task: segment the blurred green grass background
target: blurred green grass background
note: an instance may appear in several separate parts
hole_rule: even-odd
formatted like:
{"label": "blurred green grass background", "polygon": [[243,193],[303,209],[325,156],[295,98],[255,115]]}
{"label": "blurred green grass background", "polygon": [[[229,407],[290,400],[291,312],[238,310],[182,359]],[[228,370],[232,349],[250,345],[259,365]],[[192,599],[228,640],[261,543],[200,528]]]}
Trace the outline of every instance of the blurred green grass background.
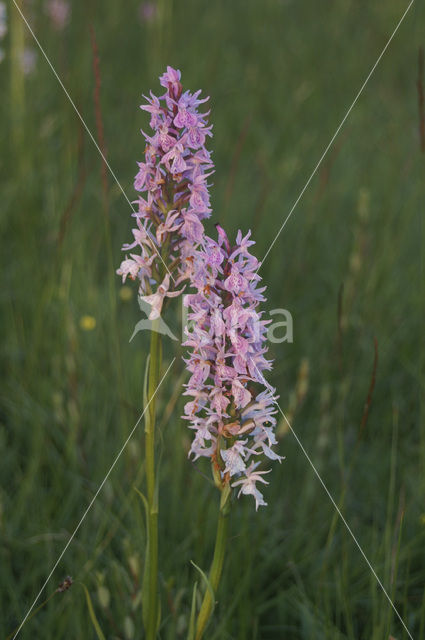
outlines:
{"label": "blurred green grass background", "polygon": [[[269,294],[267,308],[287,308],[294,318],[294,343],[271,345],[276,368],[271,376],[283,408],[415,639],[425,637],[425,585],[424,262],[424,186],[418,106],[419,49],[425,45],[424,8],[416,1],[261,270]],[[139,314],[134,290],[123,289],[114,271],[121,260],[120,246],[130,238],[130,207],[109,173],[103,189],[101,158],[39,50],[33,72],[25,76],[19,63],[22,48],[36,46],[10,1],[4,61],[0,64],[1,105],[1,248],[0,581],[0,634],[5,638],[20,623],[140,414],[148,335],[140,333],[130,345],[128,341]],[[133,199],[133,176],[144,149],[140,128],[148,129],[146,114],[138,110],[142,93],[158,92],[158,78],[167,63],[182,70],[184,86],[211,96],[214,160],[213,221],[221,221],[230,231],[254,229],[257,257],[262,258],[405,9],[407,2],[245,0],[204,2],[160,0],[154,20],[139,20],[139,2],[73,2],[70,22],[62,32],[55,31],[40,1],[20,3],[41,43],[97,140],[92,28],[99,56],[100,98],[107,158],[129,198]],[[408,637],[291,433],[280,423],[280,452],[287,460],[274,466],[264,495],[270,506],[255,513],[251,498],[241,499],[233,510],[227,564],[208,638],[217,639],[383,639]],[[95,638],[80,582],[88,586],[99,622],[107,638],[141,639],[140,584],[145,536],[141,506],[133,487],[142,485],[142,424],[126,449],[43,594],[44,600],[69,573],[76,582],[68,592],[58,595],[20,631],[20,638]],[[186,458],[190,433],[180,419],[185,370],[178,358],[160,394],[160,544],[162,616],[161,639],[185,638],[195,573],[190,560],[207,569],[211,556],[216,515],[214,490]],[[367,424],[361,429],[374,366],[374,337],[379,355]],[[170,341],[165,343],[165,367],[179,350]],[[177,313],[170,313],[170,324],[179,332]]]}

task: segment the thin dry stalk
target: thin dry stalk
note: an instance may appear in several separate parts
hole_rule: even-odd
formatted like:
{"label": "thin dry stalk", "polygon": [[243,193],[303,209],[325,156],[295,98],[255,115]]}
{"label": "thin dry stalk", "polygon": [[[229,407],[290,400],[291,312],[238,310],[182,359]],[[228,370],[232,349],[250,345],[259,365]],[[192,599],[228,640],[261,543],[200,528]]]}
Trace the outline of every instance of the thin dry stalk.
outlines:
{"label": "thin dry stalk", "polygon": [[369,414],[370,407],[372,402],[374,387],[375,387],[377,367],[378,361],[378,343],[376,337],[374,337],[374,359],[371,378],[368,394],[364,408],[363,414],[360,427],[359,440],[363,435],[364,430],[366,426]]}
{"label": "thin dry stalk", "polygon": [[[105,159],[107,157],[107,153],[104,132],[100,93],[101,89],[101,84],[100,61],[95,33],[92,25],[89,26],[93,59],[93,70],[95,82],[93,95],[94,99],[95,117],[97,134],[100,148]],[[107,167],[105,162],[102,158],[101,171],[102,183],[104,202],[104,210],[107,215],[109,207],[108,194],[108,186]]]}
{"label": "thin dry stalk", "polygon": [[417,83],[418,97],[419,119],[419,132],[421,152],[425,153],[425,109],[424,86],[423,78],[424,76],[424,52],[423,47],[419,47],[418,58],[418,74]]}

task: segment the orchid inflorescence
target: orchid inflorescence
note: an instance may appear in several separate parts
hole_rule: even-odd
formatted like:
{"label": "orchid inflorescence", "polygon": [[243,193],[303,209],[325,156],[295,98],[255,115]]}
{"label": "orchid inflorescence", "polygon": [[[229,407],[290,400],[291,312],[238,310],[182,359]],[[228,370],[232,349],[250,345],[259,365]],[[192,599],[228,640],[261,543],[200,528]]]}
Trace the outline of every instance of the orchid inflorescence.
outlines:
{"label": "orchid inflorescence", "polygon": [[264,287],[259,287],[258,261],[248,250],[253,243],[249,233],[244,237],[238,232],[235,245],[231,246],[225,231],[217,224],[218,242],[206,236],[200,248],[196,251],[191,285],[197,289],[197,293],[185,296],[185,303],[189,308],[186,346],[190,351],[186,362],[191,375],[184,394],[194,398],[185,405],[185,416],[196,433],[189,453],[196,458],[204,456],[212,459],[215,480],[220,489],[230,486],[239,488],[239,494],[253,494],[257,507],[266,504],[256,482],[268,484],[263,475],[268,472],[257,470],[256,456],[263,453],[270,459],[282,459],[270,448],[277,443],[274,433],[275,419],[274,390],[265,380],[261,372],[271,368],[271,362],[265,358],[267,325],[269,321],[262,320],[257,307],[264,298]]}
{"label": "orchid inflorescence", "polygon": [[139,297],[151,306],[150,319],[159,318],[165,297],[175,297],[181,293],[183,283],[196,292],[184,296],[184,304],[189,309],[184,346],[188,348],[187,367],[191,375],[183,393],[191,398],[185,405],[184,417],[195,434],[189,453],[195,458],[206,457],[211,459],[215,483],[228,497],[235,486],[240,494],[254,495],[256,507],[266,504],[256,483],[267,483],[263,471],[257,470],[262,454],[273,461],[283,459],[271,449],[275,444],[275,391],[265,380],[262,372],[271,369],[271,361],[266,359],[267,324],[258,308],[264,297],[265,287],[260,287],[259,262],[248,250],[255,243],[239,230],[233,247],[223,228],[217,225],[217,241],[205,234],[203,222],[211,213],[207,179],[214,169],[210,154],[205,147],[206,137],[212,135],[207,113],[199,113],[198,108],[207,99],[200,99],[200,92],[183,92],[180,72],[169,67],[159,80],[167,92],[159,98],[152,94],[141,108],[149,112],[153,136],[144,135],[146,140],[145,161],[140,162],[134,185],[136,190],[146,194],[137,200],[138,210],[135,214],[137,226],[133,231],[134,242],[123,247],[126,252],[139,247],[140,253],[131,253],[122,263],[117,272],[125,282],[127,276],[139,280]]}
{"label": "orchid inflorescence", "polygon": [[160,79],[161,85],[166,88],[166,93],[159,98],[152,94],[140,108],[150,113],[150,125],[154,132],[151,137],[142,131],[146,141],[145,161],[138,163],[139,169],[134,181],[136,191],[145,193],[145,197],[140,196],[136,202],[139,210],[133,214],[136,219],[137,228],[133,230],[134,241],[122,247],[126,252],[139,247],[140,253],[132,253],[122,263],[117,272],[125,282],[127,276],[140,281],[139,290],[140,298],[152,306],[150,320],[160,316],[164,298],[177,296],[182,291],[175,288],[190,277],[193,249],[204,237],[203,219],[209,217],[211,213],[207,180],[213,169],[210,155],[205,146],[206,137],[212,134],[207,121],[208,113],[199,113],[198,107],[209,98],[199,99],[200,91],[193,93],[181,89],[180,72],[169,67]]}

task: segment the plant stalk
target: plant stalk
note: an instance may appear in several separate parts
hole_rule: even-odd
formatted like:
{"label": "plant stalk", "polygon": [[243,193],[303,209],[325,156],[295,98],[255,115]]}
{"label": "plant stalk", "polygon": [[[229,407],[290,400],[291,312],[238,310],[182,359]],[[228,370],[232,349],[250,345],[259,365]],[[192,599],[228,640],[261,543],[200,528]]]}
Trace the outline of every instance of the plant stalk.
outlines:
{"label": "plant stalk", "polygon": [[155,475],[155,434],[156,400],[155,395],[159,381],[161,362],[161,352],[160,335],[157,331],[159,320],[155,320],[152,325],[151,335],[148,392],[148,418],[145,428],[145,456],[147,491],[147,498],[149,510],[148,528],[149,546],[149,557],[148,596],[146,626],[145,632],[147,640],[155,640],[157,632],[158,614],[158,499]]}
{"label": "plant stalk", "polygon": [[[228,521],[228,513],[223,513],[223,509],[220,509],[218,519],[215,545],[213,559],[209,574],[209,580],[215,595],[219,585],[222,572],[227,539]],[[200,611],[198,615],[196,629],[196,640],[201,640],[212,612],[214,605],[211,594],[209,589],[207,589],[204,596]]]}

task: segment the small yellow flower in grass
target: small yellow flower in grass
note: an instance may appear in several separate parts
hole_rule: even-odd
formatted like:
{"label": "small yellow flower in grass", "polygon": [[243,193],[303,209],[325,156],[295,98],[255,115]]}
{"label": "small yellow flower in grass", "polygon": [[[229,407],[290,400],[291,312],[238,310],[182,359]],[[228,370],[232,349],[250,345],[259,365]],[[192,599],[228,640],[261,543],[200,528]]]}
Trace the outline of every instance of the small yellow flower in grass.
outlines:
{"label": "small yellow flower in grass", "polygon": [[425,514],[423,514],[420,516],[420,520],[421,524],[425,526]]}
{"label": "small yellow flower in grass", "polygon": [[120,299],[125,302],[129,301],[133,296],[133,292],[131,288],[129,286],[125,285],[121,287],[119,294]]}
{"label": "small yellow flower in grass", "polygon": [[87,315],[85,315],[80,318],[80,328],[85,331],[89,331],[93,330],[96,326],[96,320],[93,316]]}

